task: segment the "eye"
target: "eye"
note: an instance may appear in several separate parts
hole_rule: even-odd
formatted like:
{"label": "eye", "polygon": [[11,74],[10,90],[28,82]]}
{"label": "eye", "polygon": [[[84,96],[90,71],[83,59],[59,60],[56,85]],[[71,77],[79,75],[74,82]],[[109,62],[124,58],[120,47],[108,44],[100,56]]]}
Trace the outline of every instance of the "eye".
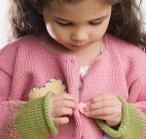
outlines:
{"label": "eye", "polygon": [[73,24],[69,22],[64,22],[56,21],[56,23],[62,26],[69,26]]}
{"label": "eye", "polygon": [[101,22],[89,22],[90,25],[96,25],[94,26],[102,24],[103,21],[99,21]]}

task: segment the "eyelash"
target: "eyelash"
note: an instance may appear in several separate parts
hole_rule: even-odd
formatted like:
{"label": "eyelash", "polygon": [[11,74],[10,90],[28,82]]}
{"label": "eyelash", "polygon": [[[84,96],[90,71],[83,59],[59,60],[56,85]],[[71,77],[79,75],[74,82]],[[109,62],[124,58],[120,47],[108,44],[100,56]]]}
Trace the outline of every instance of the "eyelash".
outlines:
{"label": "eyelash", "polygon": [[[70,23],[63,23],[56,21],[56,23],[62,26],[70,26],[74,24]],[[102,22],[93,23],[95,22],[89,22],[89,24],[94,26],[99,25],[104,21],[100,21]]]}
{"label": "eyelash", "polygon": [[94,26],[102,24],[103,21],[99,21],[101,22],[96,22],[95,23],[93,22],[88,23],[91,25],[96,25]]}
{"label": "eyelash", "polygon": [[62,26],[69,26],[73,24],[71,23],[63,23],[56,21],[56,23]]}

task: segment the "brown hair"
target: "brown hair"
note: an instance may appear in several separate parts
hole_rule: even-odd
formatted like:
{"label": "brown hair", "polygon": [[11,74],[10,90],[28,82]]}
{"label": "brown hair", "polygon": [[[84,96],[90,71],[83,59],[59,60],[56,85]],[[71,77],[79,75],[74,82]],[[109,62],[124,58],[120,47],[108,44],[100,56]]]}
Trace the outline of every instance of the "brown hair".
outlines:
{"label": "brown hair", "polygon": [[[102,2],[105,2],[112,5],[112,13],[109,25],[107,31],[108,32],[126,41],[136,45],[141,48],[146,49],[146,36],[142,23],[142,15],[140,9],[140,3],[139,6],[136,4],[136,0],[102,0]],[[80,0],[28,0],[11,0],[10,3],[9,14],[12,32],[12,38],[16,38],[29,34],[36,34],[41,31],[45,30],[45,26],[44,22],[43,17],[39,12],[44,5],[48,2],[50,3],[50,8],[56,2],[76,2]]]}

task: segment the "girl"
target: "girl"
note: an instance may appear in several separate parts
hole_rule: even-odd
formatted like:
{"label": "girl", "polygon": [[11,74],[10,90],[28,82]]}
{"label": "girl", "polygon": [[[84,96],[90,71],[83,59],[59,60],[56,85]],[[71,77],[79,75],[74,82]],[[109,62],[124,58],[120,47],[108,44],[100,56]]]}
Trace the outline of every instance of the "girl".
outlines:
{"label": "girl", "polygon": [[17,38],[6,45],[0,52],[0,139],[94,139],[103,139],[105,134],[114,139],[139,139],[144,137],[146,132],[146,65],[144,61],[146,61],[146,54],[142,49],[146,49],[146,36],[143,31],[139,13],[139,9],[136,5],[136,0],[43,0],[11,0],[10,12],[13,38]]}

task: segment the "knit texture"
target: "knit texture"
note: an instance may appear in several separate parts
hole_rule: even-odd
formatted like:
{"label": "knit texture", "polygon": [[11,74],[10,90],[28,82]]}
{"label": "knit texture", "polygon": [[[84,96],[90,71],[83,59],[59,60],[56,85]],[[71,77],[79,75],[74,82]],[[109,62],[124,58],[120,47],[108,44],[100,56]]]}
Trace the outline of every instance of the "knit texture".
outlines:
{"label": "knit texture", "polygon": [[[104,37],[104,49],[101,55],[96,58],[90,66],[86,75],[82,77],[82,89],[80,92],[80,97],[78,92],[80,73],[80,61],[76,56],[69,54],[55,54],[51,52],[42,45],[36,36],[25,36],[7,44],[4,48],[0,50],[0,139],[59,139],[103,139],[103,132],[104,132],[113,138],[122,139],[128,138],[129,139],[136,139],[141,136],[145,136],[146,130],[146,83],[146,60],[146,54],[140,49],[133,45],[119,39],[107,33]],[[69,116],[69,123],[56,127],[49,112],[49,102],[52,95],[63,92],[71,94],[76,99],[76,103],[80,106],[80,104],[86,104],[90,99],[103,93],[110,93],[119,96],[123,106],[123,117],[120,125],[118,129],[113,129],[108,126],[102,121],[96,121],[87,117],[83,113],[82,108],[75,109],[72,116]]]}
{"label": "knit texture", "polygon": [[50,92],[48,92],[47,95],[29,103],[23,105],[23,107],[20,112],[20,113],[17,117],[14,125],[15,127],[18,131],[20,135],[23,139],[33,139],[31,138],[40,139],[44,139],[48,137],[50,135],[55,135],[57,132],[57,128],[54,124],[52,119],[48,110],[49,109],[49,105],[48,103],[50,98],[53,94]]}

